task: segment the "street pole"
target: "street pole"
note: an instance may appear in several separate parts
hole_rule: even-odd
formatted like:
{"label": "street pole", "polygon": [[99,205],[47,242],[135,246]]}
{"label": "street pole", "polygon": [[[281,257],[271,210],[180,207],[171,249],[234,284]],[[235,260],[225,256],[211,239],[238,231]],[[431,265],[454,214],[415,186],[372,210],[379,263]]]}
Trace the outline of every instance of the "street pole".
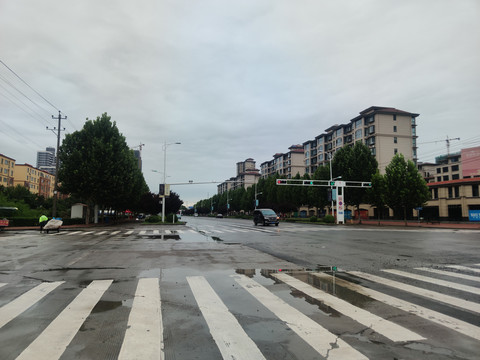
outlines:
{"label": "street pole", "polygon": [[[331,184],[331,193],[330,191],[331,197],[331,215],[335,216],[334,215],[333,210],[334,205],[333,204],[333,187]],[[331,153],[329,153],[330,169],[330,181],[331,183],[333,178],[332,173],[332,157]]]}
{"label": "street pole", "polygon": [[52,119],[58,119],[57,139],[56,158],[55,182],[54,183],[54,195],[52,209],[52,217],[56,217],[57,200],[58,196],[58,182],[59,160],[59,152],[60,140],[61,124],[61,120],[63,119],[67,119],[67,116],[62,117],[61,115],[61,111],[59,109],[59,113],[57,118],[52,115]]}
{"label": "street pole", "polygon": [[167,179],[166,170],[166,162],[167,156],[166,158],[167,146],[169,145],[178,144],[182,144],[179,142],[171,143],[167,144],[165,140],[164,142],[163,150],[164,152],[164,169],[163,174],[164,194],[162,197],[162,224],[165,220],[165,207],[166,197],[165,193],[167,188],[166,185],[166,177]]}

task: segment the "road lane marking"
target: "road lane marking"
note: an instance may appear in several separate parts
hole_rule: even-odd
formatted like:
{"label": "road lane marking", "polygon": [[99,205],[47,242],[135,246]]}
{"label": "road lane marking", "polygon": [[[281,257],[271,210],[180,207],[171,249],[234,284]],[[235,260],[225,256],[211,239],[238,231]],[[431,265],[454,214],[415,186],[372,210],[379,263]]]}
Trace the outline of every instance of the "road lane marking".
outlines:
{"label": "road lane marking", "polygon": [[134,231],[135,230],[131,230],[129,231],[128,231],[124,234],[127,235],[131,235]]}
{"label": "road lane marking", "polygon": [[70,236],[82,233],[82,231],[73,231],[75,232],[71,232],[66,235],[69,236]]}
{"label": "road lane marking", "polygon": [[384,269],[382,271],[400,276],[422,281],[424,282],[431,283],[442,286],[475,294],[480,294],[480,289],[472,286],[463,285],[463,284],[454,283],[447,281],[424,276],[410,273],[392,269]]}
{"label": "road lane marking", "polygon": [[416,341],[425,340],[424,337],[401,326],[380,317],[339,298],[329,294],[289,275],[284,273],[271,274],[279,280],[311,297],[320,301],[326,305],[352,319],[386,337],[395,342]]}
{"label": "road lane marking", "polygon": [[89,231],[85,232],[82,233],[82,234],[79,235],[84,236],[88,234],[92,234],[94,232],[92,231]]}
{"label": "road lane marking", "polygon": [[139,232],[139,235],[146,235],[147,231],[145,230],[143,230]]}
{"label": "road lane marking", "polygon": [[143,278],[139,279],[128,321],[127,328],[118,359],[120,360],[135,359],[164,359],[164,348],[160,290],[158,278]]}
{"label": "road lane marking", "polygon": [[253,280],[245,276],[239,275],[231,275],[236,281],[240,285],[268,309],[272,312],[290,328],[320,354],[324,357],[330,359],[367,359],[367,357],[357,351],[336,335],[328,331],[319,324],[295,308],[289,305],[281,299]]}
{"label": "road lane marking", "polygon": [[153,230],[153,235],[159,235],[159,230]]}
{"label": "road lane marking", "polygon": [[357,271],[350,271],[346,273],[348,273],[365,279],[398,289],[408,292],[431,299],[444,303],[448,305],[468,310],[473,312],[480,313],[480,304],[475,303],[455,297],[447,295],[421,288],[399,282],[382,277]]}
{"label": "road lane marking", "polygon": [[168,230],[165,230],[165,234],[169,234],[168,235],[172,234],[172,231]]}
{"label": "road lane marking", "polygon": [[106,231],[102,231],[94,234],[97,236],[102,235],[108,232]]}
{"label": "road lane marking", "polygon": [[447,265],[448,268],[452,268],[454,269],[467,271],[471,272],[480,273],[480,269],[473,268],[459,265]]}
{"label": "road lane marking", "polygon": [[45,282],[38,285],[0,308],[0,328],[2,327],[14,318],[22,313],[32,306],[60,285],[64,283],[64,281],[58,281],[49,283]]}
{"label": "road lane marking", "polygon": [[115,235],[121,232],[120,230],[116,231],[115,231],[110,234],[111,235]]}
{"label": "road lane marking", "polygon": [[[475,339],[480,340],[480,327],[471,324],[455,318],[427,308],[406,301],[377,291],[372,289],[355,284],[348,281],[336,278],[336,284],[378,301],[406,312],[423,318]],[[319,278],[332,282],[332,276],[326,274],[314,273],[313,275]]]}
{"label": "road lane marking", "polygon": [[480,282],[480,277],[476,276],[473,276],[455,272],[447,271],[422,267],[419,267],[414,269],[419,270],[447,276],[460,278],[462,279],[471,281]]}
{"label": "road lane marking", "polygon": [[59,359],[94,307],[114,280],[94,280],[53,320],[50,324],[17,358],[17,360],[48,360]]}
{"label": "road lane marking", "polygon": [[0,283],[0,287],[2,287],[6,285],[6,283]]}
{"label": "road lane marking", "polygon": [[231,313],[203,276],[188,276],[187,280],[197,303],[206,321],[212,335],[224,359],[242,359],[246,360],[255,359],[266,359],[253,341],[245,332],[237,320]]}

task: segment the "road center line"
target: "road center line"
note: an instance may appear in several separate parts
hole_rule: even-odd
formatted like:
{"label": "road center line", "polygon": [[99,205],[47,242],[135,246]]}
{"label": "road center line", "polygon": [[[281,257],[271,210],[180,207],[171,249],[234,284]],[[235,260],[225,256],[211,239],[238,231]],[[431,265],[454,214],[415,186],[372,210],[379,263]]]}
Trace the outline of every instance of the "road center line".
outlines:
{"label": "road center line", "polygon": [[198,305],[209,327],[211,333],[224,359],[230,359],[247,360],[256,359],[260,360],[265,358],[256,345],[248,336],[238,322],[211,287],[205,278],[201,276],[188,276],[187,280],[194,295]]}
{"label": "road center line", "polygon": [[50,324],[17,358],[17,360],[50,360],[59,359],[81,326],[103,294],[108,288],[113,280],[95,280],[76,297]]}
{"label": "road center line", "polygon": [[281,299],[253,280],[245,276],[237,275],[231,275],[240,285],[268,309],[284,322],[298,335],[320,354],[324,357],[330,359],[367,359],[367,357],[357,351],[336,335],[328,331],[319,324],[298,310],[286,303]]}
{"label": "road center line", "polygon": [[164,359],[164,350],[163,332],[160,291],[158,278],[141,278],[138,283],[131,311],[129,317],[125,336],[118,359],[120,360],[135,359]]}
{"label": "road center line", "polygon": [[60,285],[64,283],[64,281],[58,281],[60,282],[42,283],[33,288],[7,304],[0,308],[0,328],[2,327],[14,318],[25,311],[44,297]]}
{"label": "road center line", "polygon": [[422,336],[403,327],[351,304],[341,299],[316,288],[285,273],[277,273],[272,275],[279,280],[309,296],[322,302],[326,305],[334,309],[348,317],[371,329],[395,342],[406,341],[413,341],[426,340]]}

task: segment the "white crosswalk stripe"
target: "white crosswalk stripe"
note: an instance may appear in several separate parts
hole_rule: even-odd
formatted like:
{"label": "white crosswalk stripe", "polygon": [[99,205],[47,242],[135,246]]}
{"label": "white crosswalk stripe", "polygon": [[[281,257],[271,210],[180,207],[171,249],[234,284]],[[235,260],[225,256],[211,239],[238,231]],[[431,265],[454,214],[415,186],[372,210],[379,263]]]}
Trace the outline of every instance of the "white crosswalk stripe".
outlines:
{"label": "white crosswalk stripe", "polygon": [[159,280],[156,278],[143,278],[139,280],[128,322],[124,340],[121,349],[118,359],[122,360],[135,359],[164,359],[163,346],[163,332],[161,310],[161,304],[159,286]]}
{"label": "white crosswalk stripe", "polygon": [[46,360],[59,359],[70,342],[78,331],[85,319],[110,285],[113,280],[95,280],[76,297],[58,316],[20,355],[17,360],[29,359]]}
{"label": "white crosswalk stripe", "polygon": [[[419,327],[404,321],[399,322],[390,309],[385,315],[369,311],[372,307],[363,309],[350,303],[350,297],[343,299],[338,291],[336,297],[320,286],[311,284],[334,282],[334,277],[325,273],[309,272],[295,273],[269,272],[271,278],[275,281],[274,285],[264,286],[254,277],[226,272],[224,280],[217,282],[217,278],[208,279],[208,274],[185,274],[182,282],[175,276],[175,282],[180,282],[191,291],[192,305],[197,306],[208,335],[224,359],[264,359],[268,357],[261,352],[268,347],[261,347],[259,342],[265,342],[264,337],[259,339],[257,331],[247,331],[248,322],[240,321],[239,316],[245,315],[237,303],[231,301],[232,293],[227,293],[234,283],[242,304],[250,304],[255,308],[261,304],[270,315],[276,318],[302,341],[309,345],[309,351],[315,351],[323,357],[331,359],[367,359],[367,355],[359,351],[354,344],[347,343],[343,336],[332,332],[298,307],[298,293],[304,294],[305,301],[317,300],[352,321],[359,323],[376,334],[398,343],[421,343],[436,335],[436,330],[423,325]],[[404,283],[413,280],[424,281],[450,289],[473,292],[478,295],[480,289],[435,278],[453,273],[427,268],[417,268],[410,271],[384,269],[385,274],[400,277],[404,282],[395,281],[364,272],[348,271],[345,275],[352,275],[382,284],[383,291],[377,291],[348,280],[336,278],[335,285],[361,296],[369,298],[369,303],[377,301],[411,316],[416,316],[480,342],[480,327],[476,325],[442,313],[388,294],[390,286],[395,288],[394,295],[403,292],[428,297],[430,301],[465,308],[465,300],[460,297],[437,293]],[[161,289],[165,280],[167,285],[171,280],[161,277],[139,278],[131,292],[132,301],[129,312],[122,312],[125,323],[124,333],[118,341],[118,359],[165,359],[166,345],[171,345],[172,338],[165,342],[163,333],[172,334],[167,327],[177,325],[162,321],[162,311],[172,312],[172,297],[166,302],[168,309],[162,309]],[[60,309],[58,315],[52,314],[50,322],[29,344],[25,344],[18,359],[60,359],[88,317],[97,315],[91,311],[104,295],[119,296],[117,289],[112,289],[113,279],[93,281]],[[15,295],[17,285],[0,282],[2,307],[0,307],[0,327],[22,326],[15,319],[22,316],[31,317],[28,311],[43,311],[36,304],[59,300],[55,298],[55,294],[70,286],[64,281],[44,282],[26,291],[18,290],[19,294]],[[476,311],[477,302],[467,301],[469,311]],[[479,279],[469,274],[469,278],[457,278],[459,282]],[[428,272],[432,277],[418,275],[418,270]],[[284,291],[285,287],[295,289],[295,294]],[[336,321],[337,316],[333,316],[327,321]],[[275,291],[283,294],[281,299]],[[315,277],[319,281],[310,281]],[[11,297],[8,303],[5,297]],[[122,302],[125,295],[122,291]]]}
{"label": "white crosswalk stripe", "polygon": [[447,276],[454,277],[467,280],[476,282],[480,282],[480,277],[473,276],[449,271],[445,271],[436,269],[433,269],[422,267],[418,268],[415,270],[419,270]]}
{"label": "white crosswalk stripe", "polygon": [[194,294],[196,300],[203,315],[209,326],[212,335],[224,359],[265,359],[255,343],[250,339],[236,319],[231,313],[211,287],[204,277],[198,276],[190,276],[187,280]]}
{"label": "white crosswalk stripe", "polygon": [[466,271],[469,272],[480,273],[480,269],[470,267],[459,265],[448,265],[447,267],[449,268]]}
{"label": "white crosswalk stripe", "polygon": [[356,276],[375,282],[418,295],[451,305],[468,310],[478,313],[480,313],[480,304],[475,303],[467,300],[457,298],[452,296],[421,288],[410,285],[392,280],[382,277],[357,271],[350,271],[349,273]]}

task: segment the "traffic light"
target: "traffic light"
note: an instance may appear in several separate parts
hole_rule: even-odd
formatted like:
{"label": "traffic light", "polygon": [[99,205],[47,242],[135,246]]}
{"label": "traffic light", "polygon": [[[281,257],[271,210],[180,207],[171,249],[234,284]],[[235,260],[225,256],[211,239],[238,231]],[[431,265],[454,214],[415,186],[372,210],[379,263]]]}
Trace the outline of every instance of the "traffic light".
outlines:
{"label": "traffic light", "polygon": [[164,196],[165,194],[165,184],[160,184],[159,187],[159,194],[160,196]]}
{"label": "traffic light", "polygon": [[315,183],[311,180],[304,180],[303,183],[303,185],[312,185]]}
{"label": "traffic light", "polygon": [[362,182],[362,187],[371,187],[372,186],[371,182]]}
{"label": "traffic light", "polygon": [[285,179],[277,179],[277,185],[287,185],[287,180]]}
{"label": "traffic light", "polygon": [[330,181],[329,185],[331,186],[335,186],[335,181]]}

